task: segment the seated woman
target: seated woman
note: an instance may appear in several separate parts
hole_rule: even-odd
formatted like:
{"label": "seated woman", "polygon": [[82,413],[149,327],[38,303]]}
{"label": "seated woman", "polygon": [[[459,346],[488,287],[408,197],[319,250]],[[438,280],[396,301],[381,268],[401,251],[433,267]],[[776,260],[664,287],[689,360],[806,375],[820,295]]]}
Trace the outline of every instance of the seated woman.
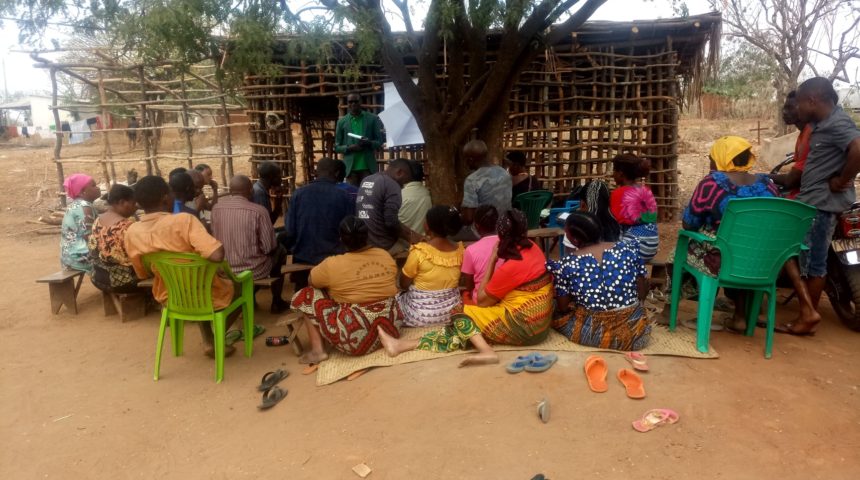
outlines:
{"label": "seated woman", "polygon": [[133,189],[125,185],[117,184],[110,189],[107,201],[110,208],[95,220],[92,226],[92,233],[87,241],[93,268],[92,283],[103,292],[124,293],[136,292],[138,279],[126,252],[124,242],[126,230],[135,222],[133,216],[137,209]]}
{"label": "seated woman", "polygon": [[454,243],[448,240],[447,236],[456,234],[461,229],[460,214],[456,208],[447,206],[434,206],[427,212],[423,227],[430,239],[412,246],[402,270],[400,285],[405,290],[396,297],[404,318],[404,326],[421,327],[443,323],[449,320],[451,311],[461,302],[459,291],[460,268],[463,261],[464,248],[462,243]]}
{"label": "seated woman", "polygon": [[[498,242],[498,235],[496,235],[496,225],[498,221],[498,212],[493,205],[481,205],[476,209],[474,217],[474,226],[476,231],[481,238],[467,247],[464,253],[461,271],[462,282],[464,287],[463,298],[464,303],[474,305],[478,294],[478,285],[483,278],[490,258]],[[497,261],[497,266],[501,264]]]}
{"label": "seated woman", "polygon": [[[461,312],[456,311],[451,314],[452,323],[441,330],[429,333],[416,340],[397,339],[380,328],[379,335],[388,355],[395,356],[403,352],[415,349],[448,352],[466,348],[470,342],[479,352],[461,362],[461,366],[473,364],[498,363],[498,357],[488,343],[511,345],[534,345],[544,340],[549,332],[552,312],[552,280],[545,267],[544,254],[538,246],[527,238],[527,220],[524,214],[516,209],[503,213],[497,225],[499,242],[491,257],[485,274],[478,289],[477,305],[465,305]],[[504,263],[496,269],[496,259],[503,259]]]}
{"label": "seated woman", "polygon": [[88,273],[92,273],[92,267],[89,257],[88,241],[95,218],[95,211],[92,204],[102,193],[92,177],[84,174],[73,174],[64,180],[64,188],[67,196],[72,200],[68,205],[61,226],[61,264],[63,269],[84,271]]}
{"label": "seated woman", "polygon": [[550,260],[546,266],[553,276],[556,294],[556,307],[553,327],[574,343],[593,347],[620,350],[640,350],[646,346],[650,337],[651,326],[640,303],[647,293],[646,270],[635,244],[627,241],[611,242],[601,241],[600,225],[595,216],[588,213],[575,212],[566,218],[565,235],[576,250],[558,262]]}
{"label": "seated woman", "polygon": [[309,286],[300,290],[293,296],[291,304],[293,309],[303,313],[311,347],[310,351],[300,358],[300,363],[318,363],[328,358],[323,345],[323,339],[340,352],[353,356],[363,355],[379,348],[380,344],[376,327],[394,337],[399,336],[402,315],[395,299],[397,267],[393,258],[383,249],[368,246],[368,228],[364,221],[351,215],[344,218],[339,225],[340,238],[348,253],[327,258],[310,271]]}
{"label": "seated woman", "polygon": [[622,238],[637,241],[638,249],[645,263],[651,261],[658,251],[659,243],[659,236],[657,228],[657,205],[653,194],[649,188],[641,184],[638,180],[647,177],[650,171],[650,162],[633,154],[624,154],[616,156],[613,160],[613,177],[618,187],[610,193],[610,208],[613,216],[621,226]]}
{"label": "seated woman", "polygon": [[[742,138],[734,136],[725,136],[715,142],[710,152],[711,172],[702,179],[694,191],[689,204],[683,212],[683,229],[697,231],[714,238],[729,200],[736,198],[769,197],[779,196],[778,187],[764,174],[752,174],[748,172],[755,163],[755,155],[751,152],[752,145]],[[690,241],[687,254],[687,263],[702,271],[714,276],[718,275],[721,262],[719,250],[701,242]],[[725,289],[725,294],[735,302],[734,313],[731,318],[723,319],[728,329],[741,332],[746,328],[745,299],[739,290]],[[804,285],[798,290],[802,319],[821,320],[813,307],[808,292]],[[668,258],[675,258],[673,254]]]}
{"label": "seated woman", "polygon": [[[608,242],[617,242],[621,237],[621,227],[612,213],[610,205],[610,192],[606,183],[600,180],[592,180],[581,186],[574,189],[568,199],[581,201],[579,211],[589,213],[595,216],[601,227],[601,241]],[[569,247],[567,240],[565,238],[565,245]]]}

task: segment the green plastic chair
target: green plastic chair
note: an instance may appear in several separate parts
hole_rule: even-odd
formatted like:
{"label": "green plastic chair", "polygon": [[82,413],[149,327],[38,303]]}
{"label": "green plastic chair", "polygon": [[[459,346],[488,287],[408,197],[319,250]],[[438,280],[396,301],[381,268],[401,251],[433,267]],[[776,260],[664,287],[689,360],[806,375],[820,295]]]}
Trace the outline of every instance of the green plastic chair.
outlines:
{"label": "green plastic chair", "polygon": [[513,201],[513,206],[523,212],[528,219],[528,228],[533,229],[538,228],[540,224],[540,216],[541,212],[552,200],[553,196],[552,192],[545,190],[535,190],[517,195]]}
{"label": "green plastic chair", "polygon": [[[768,313],[765,349],[765,358],[771,358],[775,321],[776,297],[776,279],[786,261],[799,254],[805,236],[811,225],[816,212],[815,208],[799,202],[780,198],[750,198],[730,200],[720,224],[715,240],[699,233],[683,230],[679,232],[674,261],[670,316],[670,330],[675,330],[680,298],[682,273],[689,272],[699,284],[699,302],[697,318],[697,349],[704,354],[708,351],[710,329],[715,297],[719,286],[745,290],[752,292],[752,302],[747,302],[747,336],[753,335],[759,310],[764,294],[768,293]],[[721,268],[718,276],[714,277],[685,263],[690,240],[710,243],[721,251]]]}
{"label": "green plastic chair", "polygon": [[[183,354],[184,321],[212,322],[216,365],[215,381],[219,384],[223,380],[226,320],[229,314],[241,307],[244,320],[244,334],[245,356],[251,357],[253,345],[254,305],[253,276],[251,271],[244,271],[235,276],[226,261],[217,263],[207,260],[196,254],[165,252],[144,255],[144,264],[152,271],[157,271],[163,280],[168,293],[167,305],[163,309],[157,344],[154,380],[158,381],[164,337],[168,322],[170,325],[174,356],[179,356]],[[217,311],[213,308],[212,293],[213,279],[219,270],[224,272],[230,280],[241,285],[241,295],[225,308]]]}

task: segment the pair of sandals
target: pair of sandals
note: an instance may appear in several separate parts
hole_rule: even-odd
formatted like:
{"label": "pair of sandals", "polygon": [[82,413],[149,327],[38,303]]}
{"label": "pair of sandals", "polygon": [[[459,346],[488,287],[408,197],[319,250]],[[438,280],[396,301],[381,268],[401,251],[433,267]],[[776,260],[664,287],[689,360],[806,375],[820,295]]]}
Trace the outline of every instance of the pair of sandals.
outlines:
{"label": "pair of sandals", "polygon": [[[605,360],[601,357],[597,355],[591,355],[586,360],[584,366],[584,370],[589,388],[596,393],[604,393],[609,389],[606,380],[608,372],[608,367]],[[620,383],[624,386],[626,394],[629,398],[636,399],[643,399],[646,395],[644,384],[640,376],[630,369],[622,368],[617,372],[616,376]],[[635,369],[638,365],[641,371],[643,358],[627,357]]]}
{"label": "pair of sandals", "polygon": [[[225,345],[231,346],[244,338],[244,331],[235,329],[233,330],[229,330],[225,335]],[[261,325],[254,325],[253,330],[253,338],[256,338],[266,332],[266,328]]]}
{"label": "pair of sandals", "polygon": [[506,367],[506,372],[513,374],[519,373],[523,371],[534,373],[544,372],[550,368],[557,362],[558,356],[552,353],[544,355],[536,352],[532,352],[527,355],[518,357]]}
{"label": "pair of sandals", "polygon": [[260,410],[265,410],[269,409],[278,403],[287,396],[288,390],[279,388],[277,384],[289,375],[288,371],[281,369],[268,372],[262,377],[261,383],[256,390],[263,392],[261,404],[256,407]]}

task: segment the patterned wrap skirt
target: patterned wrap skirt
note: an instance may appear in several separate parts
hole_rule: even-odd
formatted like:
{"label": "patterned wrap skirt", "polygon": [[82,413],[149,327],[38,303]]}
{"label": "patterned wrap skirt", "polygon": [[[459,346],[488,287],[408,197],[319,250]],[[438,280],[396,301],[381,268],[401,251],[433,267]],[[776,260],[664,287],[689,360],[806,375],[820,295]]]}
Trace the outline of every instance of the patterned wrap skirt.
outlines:
{"label": "patterned wrap skirt", "polygon": [[573,342],[582,345],[598,348],[626,351],[642,350],[650,341],[651,325],[641,305],[637,305],[606,311],[592,311],[583,306],[577,305],[572,312],[556,318],[553,322],[553,327],[562,334]]}
{"label": "patterned wrap skirt", "polygon": [[381,344],[378,336],[377,327],[381,327],[387,334],[399,339],[399,329],[404,319],[394,296],[379,301],[356,304],[350,303],[339,303],[330,298],[326,291],[305,286],[292,297],[291,308],[307,315],[318,329],[322,337],[336,349],[346,355],[359,356],[372,352],[380,348]]}
{"label": "patterned wrap skirt", "polygon": [[418,349],[440,352],[448,352],[467,348],[469,344],[468,339],[476,334],[481,334],[490,343],[519,346],[534,345],[543,341],[550,331],[553,305],[552,296],[552,278],[548,273],[537,279],[522,285],[507,294],[498,304],[488,307],[481,307],[474,305],[466,305],[461,309],[456,309],[451,314],[451,324],[438,331],[428,333],[419,340]]}
{"label": "patterned wrap skirt", "polygon": [[458,288],[431,291],[416,289],[413,284],[408,290],[397,295],[396,299],[404,317],[404,325],[410,327],[423,327],[449,323],[452,312],[462,303]]}

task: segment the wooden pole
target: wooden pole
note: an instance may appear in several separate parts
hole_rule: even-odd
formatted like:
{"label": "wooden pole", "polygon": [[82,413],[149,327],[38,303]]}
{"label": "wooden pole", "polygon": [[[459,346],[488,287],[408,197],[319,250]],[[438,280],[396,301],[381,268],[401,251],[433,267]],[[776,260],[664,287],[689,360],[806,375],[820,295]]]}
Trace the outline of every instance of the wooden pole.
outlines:
{"label": "wooden pole", "polygon": [[[60,157],[63,139],[62,128],[58,109],[52,109],[55,125],[55,144],[53,152],[53,159],[56,166],[60,192],[64,192],[60,196],[60,203],[62,207],[66,207],[66,198],[64,186],[64,175],[63,166],[60,161]],[[56,68],[50,68],[50,76],[52,87],[52,101],[53,107],[57,105],[58,90],[56,76]]]}
{"label": "wooden pole", "polygon": [[181,75],[182,107],[182,117],[181,115],[186,140],[188,169],[193,169],[193,164],[192,158],[193,156],[193,152],[192,133],[189,124],[189,117],[185,77],[184,70]]}
{"label": "wooden pole", "polygon": [[107,105],[107,101],[103,79],[103,72],[100,68],[98,71],[98,88],[100,99],[102,106],[101,110],[102,114],[102,132],[103,142],[102,157],[104,161],[102,165],[103,173],[106,177],[106,182],[109,190],[113,183],[116,183],[116,174],[114,162],[110,162],[110,175],[108,175],[107,164],[108,159],[112,158],[112,154],[109,139],[110,114]]}
{"label": "wooden pole", "polygon": [[[153,172],[160,177],[160,172],[155,162],[151,158],[150,136],[152,132],[149,130],[142,130],[138,132],[141,134],[141,140],[144,148],[146,160],[147,175],[153,175]],[[144,80],[145,76],[144,69],[141,65],[138,69],[137,75],[139,80],[142,98],[145,101],[147,97],[147,93]],[[139,125],[143,127],[149,126],[148,125],[146,105],[142,103],[139,107],[140,117]],[[155,166],[155,171],[152,167]]]}
{"label": "wooden pole", "polygon": [[[232,143],[231,128],[228,126],[224,130],[224,146],[226,150],[227,157],[222,160],[222,180],[226,187],[226,183],[228,179],[233,177],[234,173]],[[222,72],[220,69],[216,76],[218,91],[221,95],[220,99],[221,109],[225,126],[230,124],[230,115],[225,101]],[[225,177],[223,165],[226,161],[226,175]]]}

